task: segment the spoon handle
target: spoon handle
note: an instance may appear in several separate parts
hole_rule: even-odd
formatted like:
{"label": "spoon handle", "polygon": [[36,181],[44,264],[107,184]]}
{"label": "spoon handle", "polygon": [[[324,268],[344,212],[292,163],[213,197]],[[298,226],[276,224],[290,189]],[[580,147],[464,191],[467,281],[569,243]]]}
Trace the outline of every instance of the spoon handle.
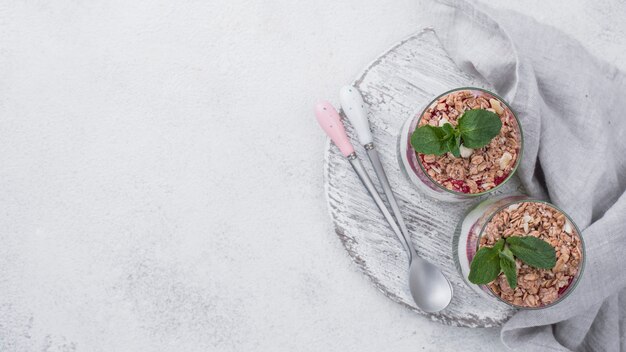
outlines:
{"label": "spoon handle", "polygon": [[339,148],[343,155],[346,157],[354,153],[354,149],[345,131],[344,126],[338,113],[334,107],[328,101],[323,101],[315,105],[315,112],[317,121],[325,132],[331,139],[335,145]]}
{"label": "spoon handle", "polygon": [[381,162],[373,143],[364,146],[379,181],[383,189],[385,195],[391,207],[391,209],[408,245],[411,254],[415,253],[407,227],[404,221],[400,210]]}
{"label": "spoon handle", "polygon": [[365,104],[359,91],[357,88],[350,86],[345,86],[340,89],[340,98],[342,110],[349,120],[357,133],[357,136],[361,145],[366,145],[373,142],[373,137],[370,128],[370,126],[365,107]]}
{"label": "spoon handle", "polygon": [[379,209],[398,238],[408,255],[409,263],[412,259],[412,255],[411,246],[396,223],[393,217],[387,208],[382,199],[360,161],[355,154],[353,154],[347,157],[362,183],[365,187]]}
{"label": "spoon handle", "polygon": [[345,86],[340,89],[340,98],[342,109],[344,113],[353,125],[357,133],[360,142],[364,147],[373,166],[375,172],[397,222],[404,236],[404,240],[407,244],[411,255],[415,252],[407,227],[403,219],[398,205],[381,162],[377,152],[375,148],[364,101],[360,92],[356,87],[350,86]]}
{"label": "spoon handle", "polygon": [[343,155],[347,157],[356,173],[379,209],[387,221],[405,249],[409,258],[409,262],[412,260],[413,252],[411,251],[412,247],[408,242],[389,211],[357,156],[351,143],[346,133],[340,117],[335,108],[328,102],[320,102],[315,107],[316,118],[321,127],[331,139],[338,147]]}

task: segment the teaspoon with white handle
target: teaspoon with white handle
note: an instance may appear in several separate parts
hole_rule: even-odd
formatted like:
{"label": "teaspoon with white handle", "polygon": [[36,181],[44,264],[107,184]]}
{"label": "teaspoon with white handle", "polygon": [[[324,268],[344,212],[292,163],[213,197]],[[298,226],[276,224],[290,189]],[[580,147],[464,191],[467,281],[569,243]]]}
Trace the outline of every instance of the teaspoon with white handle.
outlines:
{"label": "teaspoon with white handle", "polygon": [[418,257],[410,242],[400,229],[378,193],[374,185],[360,162],[348,137],[339,115],[333,106],[327,102],[321,102],[315,106],[316,119],[322,128],[349,161],[365,187],[407,252],[410,264],[409,277],[409,286],[412,297],[419,308],[426,312],[434,313],[443,309],[449,304],[452,294],[452,289],[449,282],[435,266]]}
{"label": "teaspoon with white handle", "polygon": [[[370,160],[397,222],[407,243],[411,265],[413,268],[413,261],[417,260],[420,265],[429,267],[420,269],[430,272],[427,277],[434,282],[428,282],[427,285],[434,285],[438,287],[437,292],[441,295],[433,301],[433,309],[440,307],[436,311],[443,309],[448,305],[452,297],[452,287],[449,281],[437,267],[424,260],[418,256],[412,244],[409,233],[381,162],[377,151],[375,148],[364,101],[358,89],[351,86],[343,86],[340,91],[340,99],[343,112],[348,118],[356,130],[359,141],[364,147]],[[425,283],[426,282],[410,282],[411,286]],[[414,291],[411,287],[412,295]]]}

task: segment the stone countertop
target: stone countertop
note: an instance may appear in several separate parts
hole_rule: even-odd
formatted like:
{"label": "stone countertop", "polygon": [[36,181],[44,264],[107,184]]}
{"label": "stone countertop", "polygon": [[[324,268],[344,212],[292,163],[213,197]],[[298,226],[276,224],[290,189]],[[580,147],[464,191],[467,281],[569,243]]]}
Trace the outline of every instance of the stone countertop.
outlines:
{"label": "stone countertop", "polygon": [[[324,199],[322,169],[325,138],[313,118],[312,105],[324,97],[337,104],[337,89],[350,81],[372,60],[391,45],[422,28],[416,20],[419,2],[401,0],[392,7],[381,1],[309,2],[274,1],[265,3],[237,0],[228,2],[98,1],[81,3],[63,0],[48,4],[7,2],[0,5],[0,316],[0,351],[359,351],[502,350],[497,329],[455,328],[432,323],[382,296],[357,269],[334,234]],[[504,5],[556,26],[580,40],[591,52],[626,70],[626,2],[617,0],[571,2],[532,0]]]}

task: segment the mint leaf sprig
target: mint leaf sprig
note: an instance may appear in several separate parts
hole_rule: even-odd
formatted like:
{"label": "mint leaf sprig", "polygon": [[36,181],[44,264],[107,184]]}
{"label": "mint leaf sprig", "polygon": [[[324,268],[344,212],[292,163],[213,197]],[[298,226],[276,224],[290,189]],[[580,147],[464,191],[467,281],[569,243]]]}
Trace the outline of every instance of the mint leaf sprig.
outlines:
{"label": "mint leaf sprig", "polygon": [[439,127],[428,125],[417,128],[411,136],[411,144],[416,152],[427,154],[441,155],[450,152],[456,157],[460,157],[460,149],[461,143],[468,148],[480,148],[490,143],[493,138],[498,135],[502,127],[502,123],[498,115],[490,111],[480,109],[466,110],[459,119],[456,128],[447,122],[443,126]]}
{"label": "mint leaf sprig", "polygon": [[556,264],[556,251],[550,244],[538,238],[530,236],[512,236],[505,239],[500,239],[491,247],[483,247],[478,250],[470,265],[469,281],[475,284],[484,285],[489,283],[496,279],[501,272],[504,273],[510,288],[515,289],[517,286],[517,273],[516,269],[515,258],[519,259],[528,265],[536,268],[545,269],[552,269]]}

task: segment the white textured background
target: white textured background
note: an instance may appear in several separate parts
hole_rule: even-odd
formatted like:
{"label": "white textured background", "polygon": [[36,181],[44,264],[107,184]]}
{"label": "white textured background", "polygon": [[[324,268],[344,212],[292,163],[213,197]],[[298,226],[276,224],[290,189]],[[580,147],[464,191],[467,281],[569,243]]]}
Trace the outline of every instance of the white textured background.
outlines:
{"label": "white textured background", "polygon": [[[331,229],[322,187],[322,155],[325,139],[311,115],[312,103],[324,97],[337,103],[337,88],[349,82],[378,54],[421,27],[416,21],[419,5],[414,1],[385,2],[368,0],[302,2],[286,1],[74,1],[49,1],[0,2],[0,351],[234,351],[257,350],[342,351],[501,350],[496,329],[462,329],[433,324],[383,297],[353,265]],[[542,1],[502,2],[491,0],[491,4],[511,7],[557,27],[579,39],[593,53],[626,70],[626,2],[622,0]]]}

